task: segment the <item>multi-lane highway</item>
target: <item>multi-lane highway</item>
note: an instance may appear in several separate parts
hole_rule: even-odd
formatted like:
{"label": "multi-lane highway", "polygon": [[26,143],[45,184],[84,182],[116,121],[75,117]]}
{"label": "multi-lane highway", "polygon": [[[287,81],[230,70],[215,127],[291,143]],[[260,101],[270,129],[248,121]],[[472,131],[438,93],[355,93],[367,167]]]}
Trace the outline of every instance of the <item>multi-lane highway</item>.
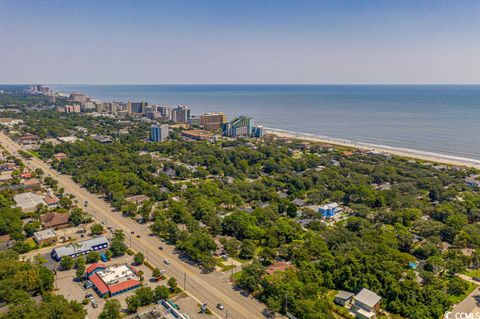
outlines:
{"label": "multi-lane highway", "polygon": [[[131,219],[123,217],[118,212],[114,212],[107,202],[78,185],[68,176],[59,174],[46,163],[37,158],[33,158],[25,161],[31,169],[40,168],[48,175],[49,174],[58,181],[60,187],[64,188],[67,193],[73,194],[80,204],[87,200],[89,211],[95,211],[96,219],[116,229],[122,229],[126,235],[128,244],[132,244],[133,248],[138,251],[142,251],[147,257],[148,261],[160,269],[165,269],[167,274],[176,278],[181,288],[186,284],[186,292],[200,303],[206,302],[208,306],[218,318],[223,318],[227,317],[232,319],[249,318],[262,318],[265,306],[253,298],[244,296],[237,291],[221,276],[214,274],[203,274],[201,270],[180,260],[177,255],[173,253],[173,247],[163,244],[157,237],[149,236],[150,232],[147,225],[142,225]],[[9,153],[18,154],[22,147],[0,131],[0,143]],[[217,303],[222,303],[226,309],[222,310],[216,309]],[[166,266],[163,259],[169,259],[172,263]],[[164,246],[163,250],[159,250],[159,246]]]}

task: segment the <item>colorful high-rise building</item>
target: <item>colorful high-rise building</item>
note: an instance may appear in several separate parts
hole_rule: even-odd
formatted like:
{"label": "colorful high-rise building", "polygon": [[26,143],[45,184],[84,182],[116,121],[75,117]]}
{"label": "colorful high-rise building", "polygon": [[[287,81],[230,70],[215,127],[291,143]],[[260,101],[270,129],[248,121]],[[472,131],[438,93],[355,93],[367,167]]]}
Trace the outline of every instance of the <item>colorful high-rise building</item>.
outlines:
{"label": "colorful high-rise building", "polygon": [[207,113],[200,116],[200,124],[204,129],[209,130],[217,130],[222,129],[223,125],[227,122],[227,118],[225,114],[222,112],[218,112],[220,113]]}

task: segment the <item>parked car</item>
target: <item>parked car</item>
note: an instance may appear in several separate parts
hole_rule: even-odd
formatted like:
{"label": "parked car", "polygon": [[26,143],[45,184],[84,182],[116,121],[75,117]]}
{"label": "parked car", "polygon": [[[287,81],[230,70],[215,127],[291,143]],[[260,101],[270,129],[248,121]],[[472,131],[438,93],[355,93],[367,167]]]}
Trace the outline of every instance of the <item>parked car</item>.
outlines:
{"label": "parked car", "polygon": [[217,307],[219,310],[224,310],[224,308],[223,304],[219,303],[218,302]]}
{"label": "parked car", "polygon": [[89,299],[90,302],[95,302],[94,298],[92,294],[88,294],[84,297],[88,299]]}
{"label": "parked car", "polygon": [[158,249],[160,250],[164,250],[163,246],[159,246]]}
{"label": "parked car", "polygon": [[480,282],[480,277],[473,277],[472,279],[476,281]]}
{"label": "parked car", "polygon": [[98,304],[94,299],[91,303],[93,308],[97,308],[98,306]]}
{"label": "parked car", "polygon": [[101,252],[103,253],[100,253],[100,258],[103,262],[107,262],[108,260],[108,259],[105,254],[106,253]]}
{"label": "parked car", "polygon": [[164,263],[168,265],[172,264],[171,263],[171,261],[167,259],[164,259]]}

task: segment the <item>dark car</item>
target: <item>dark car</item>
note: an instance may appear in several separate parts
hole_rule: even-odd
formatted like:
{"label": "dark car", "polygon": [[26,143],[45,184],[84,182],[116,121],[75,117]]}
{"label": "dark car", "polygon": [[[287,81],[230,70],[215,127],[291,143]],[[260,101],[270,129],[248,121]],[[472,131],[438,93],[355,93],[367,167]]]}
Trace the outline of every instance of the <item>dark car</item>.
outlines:
{"label": "dark car", "polygon": [[164,248],[161,246],[158,247],[159,250],[163,250]]}

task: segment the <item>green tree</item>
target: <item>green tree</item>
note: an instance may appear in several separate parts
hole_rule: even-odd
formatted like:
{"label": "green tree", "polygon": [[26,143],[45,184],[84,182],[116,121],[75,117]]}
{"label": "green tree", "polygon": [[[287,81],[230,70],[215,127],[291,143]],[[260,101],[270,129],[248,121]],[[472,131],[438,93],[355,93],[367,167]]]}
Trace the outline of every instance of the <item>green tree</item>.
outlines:
{"label": "green tree", "polygon": [[73,204],[72,200],[68,197],[67,196],[63,196],[59,201],[59,206],[66,209],[70,209],[71,208]]}
{"label": "green tree", "polygon": [[171,292],[175,292],[175,291],[177,287],[177,281],[174,277],[170,277],[167,283]]}
{"label": "green tree", "polygon": [[239,255],[240,258],[245,259],[252,259],[255,255],[256,246],[253,242],[249,240],[245,240],[242,244],[241,249]]}
{"label": "green tree", "polygon": [[78,257],[77,257],[75,261],[76,271],[76,278],[79,279],[85,274],[86,267],[85,262],[85,258],[82,256]]}
{"label": "green tree", "polygon": [[74,259],[72,257],[68,256],[63,256],[60,262],[60,268],[63,270],[67,270],[72,269],[75,263]]}
{"label": "green tree", "polygon": [[87,263],[94,263],[99,261],[100,260],[100,256],[99,252],[95,251],[91,251],[87,253],[86,258]]}
{"label": "green tree", "polygon": [[125,236],[122,230],[115,230],[112,241],[111,240],[111,245],[110,249],[112,253],[115,257],[124,255],[127,249],[127,245],[124,243],[125,237]]}
{"label": "green tree", "polygon": [[168,299],[170,295],[170,291],[169,288],[163,285],[155,287],[154,294],[154,299],[157,303],[162,299]]}
{"label": "green tree", "polygon": [[102,225],[98,223],[94,224],[90,227],[90,228],[92,235],[98,235],[102,234],[104,229]]}
{"label": "green tree", "polygon": [[121,316],[121,305],[119,301],[115,299],[110,299],[105,302],[105,304],[103,310],[99,315],[99,319],[119,319]]}
{"label": "green tree", "polygon": [[41,228],[41,223],[38,221],[32,221],[32,222],[25,224],[24,228],[25,234],[26,232],[27,237],[32,237],[35,232],[40,230]]}
{"label": "green tree", "polygon": [[145,255],[144,257],[143,253],[139,252],[134,255],[134,261],[136,265],[140,265],[143,264],[143,263],[145,259]]}

